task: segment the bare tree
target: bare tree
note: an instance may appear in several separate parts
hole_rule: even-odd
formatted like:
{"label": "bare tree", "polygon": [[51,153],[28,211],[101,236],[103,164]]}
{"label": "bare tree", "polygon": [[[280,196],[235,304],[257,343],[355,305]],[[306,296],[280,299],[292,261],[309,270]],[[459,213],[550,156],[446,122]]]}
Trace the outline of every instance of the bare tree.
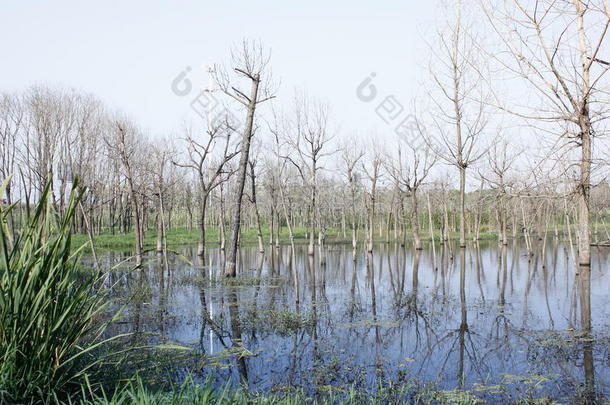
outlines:
{"label": "bare tree", "polygon": [[156,249],[157,253],[163,253],[165,256],[167,252],[167,234],[168,219],[166,207],[170,199],[170,191],[172,184],[176,179],[172,174],[172,170],[176,169],[171,165],[174,153],[171,143],[166,140],[162,140],[152,145],[152,157],[153,163],[150,168],[152,172],[153,182],[153,192],[157,209],[157,216],[156,220],[157,226],[157,238]]}
{"label": "bare tree", "polygon": [[317,230],[320,244],[322,243],[325,231],[321,219],[318,201],[318,180],[319,173],[323,168],[322,159],[331,155],[336,151],[328,151],[328,144],[334,137],[328,133],[328,106],[309,99],[303,94],[296,94],[295,99],[295,106],[294,117],[287,135],[286,140],[296,154],[296,159],[288,154],[287,159],[298,169],[305,184],[309,189],[308,224],[309,243],[308,250],[309,255],[313,255],[315,236]]}
{"label": "bare tree", "polygon": [[516,159],[516,153],[511,153],[510,142],[504,141],[492,146],[487,155],[488,165],[489,172],[478,174],[497,192],[497,202],[499,218],[499,240],[504,245],[508,244],[507,228],[508,216],[508,205],[511,189],[514,186],[513,181],[510,177],[510,171],[514,164]]}
{"label": "bare tree", "polygon": [[375,212],[378,194],[378,183],[381,177],[382,159],[382,155],[380,151],[375,150],[369,158],[369,161],[362,163],[362,169],[365,174],[369,184],[369,188],[366,193],[365,203],[367,214],[367,252],[371,254],[373,250],[374,234],[374,226]]}
{"label": "bare tree", "polygon": [[359,189],[359,180],[358,163],[364,157],[364,152],[358,148],[351,145],[345,145],[342,149],[342,158],[344,174],[346,178],[349,190],[350,202],[350,213],[351,229],[352,247],[355,253],[357,246],[357,233],[358,229],[357,212],[357,197]]}
{"label": "bare tree", "polygon": [[244,41],[241,48],[232,53],[233,70],[237,76],[247,80],[250,85],[249,95],[231,83],[227,74],[222,74],[217,78],[222,91],[246,108],[246,116],[240,146],[240,159],[237,171],[235,194],[235,208],[231,225],[231,235],[228,254],[225,267],[225,277],[236,277],[237,252],[241,221],[242,202],[247,174],[251,141],[253,133],[256,108],[262,103],[274,97],[269,84],[269,77],[264,77],[270,57],[265,52],[261,44],[254,44]]}
{"label": "bare tree", "polygon": [[186,138],[187,146],[188,162],[182,163],[174,161],[174,165],[194,170],[197,177],[200,191],[200,199],[198,223],[199,236],[198,247],[198,256],[204,257],[206,244],[206,211],[211,193],[219,186],[229,178],[225,173],[228,163],[238,154],[238,150],[234,148],[231,138],[233,131],[227,119],[223,121],[217,121],[212,124],[201,140],[194,136],[191,129],[187,129],[187,134]]}
{"label": "bare tree", "polygon": [[478,40],[468,25],[464,22],[462,0],[453,0],[453,6],[455,15],[449,18],[446,29],[438,34],[438,40],[434,47],[439,49],[430,68],[430,72],[434,82],[446,102],[432,98],[438,110],[432,116],[436,125],[436,132],[425,138],[431,148],[441,159],[457,168],[459,172],[460,247],[465,247],[466,242],[465,221],[466,169],[483,156],[485,152],[480,146],[482,136],[487,123],[483,100],[482,80],[478,66],[482,63],[478,58],[476,44]]}
{"label": "bare tree", "polygon": [[[421,239],[419,229],[418,191],[424,183],[436,161],[436,157],[434,155],[426,145],[420,146],[414,144],[404,137],[399,137],[397,151],[395,156],[391,156],[388,160],[389,164],[387,170],[390,175],[398,187],[400,193],[404,189],[408,192],[411,199],[411,224],[414,242],[414,246],[417,251],[422,249]],[[423,125],[418,123],[416,128],[421,138],[425,135]]]}
{"label": "bare tree", "polygon": [[278,164],[275,159],[268,157],[264,160],[266,176],[263,179],[264,189],[268,198],[266,199],[268,210],[269,246],[274,245],[274,241],[276,247],[279,247],[279,239],[281,219],[279,196],[279,183],[280,179],[278,175]]}

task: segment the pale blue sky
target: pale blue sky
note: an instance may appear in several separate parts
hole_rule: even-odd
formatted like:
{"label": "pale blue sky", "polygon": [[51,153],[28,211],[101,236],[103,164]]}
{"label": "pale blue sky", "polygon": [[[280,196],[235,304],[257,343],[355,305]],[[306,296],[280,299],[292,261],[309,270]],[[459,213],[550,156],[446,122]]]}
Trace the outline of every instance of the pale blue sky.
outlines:
{"label": "pale blue sky", "polygon": [[178,130],[183,122],[191,117],[188,101],[173,94],[169,86],[174,77],[187,66],[193,66],[192,80],[201,82],[205,78],[202,65],[226,60],[231,45],[244,38],[259,39],[272,49],[272,66],[275,76],[281,78],[280,103],[288,102],[295,87],[304,88],[311,95],[327,101],[342,132],[351,130],[389,132],[374,112],[374,108],[356,99],[355,88],[371,72],[377,72],[376,84],[382,95],[394,94],[406,105],[419,87],[422,69],[428,63],[429,57],[422,39],[434,30],[436,5],[435,1],[328,1],[288,2],[275,0],[262,2],[212,1],[87,1],[65,0],[41,2],[5,0],[2,6],[0,84],[2,90],[19,90],[38,82],[71,86],[96,94],[111,106],[125,111],[153,133],[167,133]]}

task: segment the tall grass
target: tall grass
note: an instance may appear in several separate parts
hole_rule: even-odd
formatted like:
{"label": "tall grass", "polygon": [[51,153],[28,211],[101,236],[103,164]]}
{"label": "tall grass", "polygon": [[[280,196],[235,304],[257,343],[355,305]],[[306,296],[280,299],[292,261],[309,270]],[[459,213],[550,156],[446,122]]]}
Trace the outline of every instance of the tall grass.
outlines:
{"label": "tall grass", "polygon": [[[97,294],[96,287],[100,279],[100,274],[86,275],[79,271],[78,262],[82,248],[71,249],[71,223],[83,191],[78,191],[75,184],[63,216],[58,215],[53,204],[49,186],[44,190],[38,203],[27,214],[26,221],[13,241],[6,222],[14,205],[0,207],[0,403],[44,403],[67,397],[72,390],[77,390],[87,371],[99,361],[88,355],[97,347],[103,328],[96,319],[106,308],[102,296]],[[3,185],[0,189],[0,196],[4,189]]]}
{"label": "tall grass", "polygon": [[237,405],[241,404],[262,405],[296,405],[300,404],[331,405],[355,405],[361,403],[375,404],[384,402],[371,399],[364,401],[359,401],[356,392],[352,390],[340,397],[336,395],[327,395],[323,398],[316,399],[308,397],[302,392],[297,390],[289,395],[266,394],[262,395],[249,392],[242,389],[235,390],[228,387],[215,387],[209,382],[202,384],[195,383],[192,379],[188,378],[182,384],[169,391],[157,392],[147,389],[143,381],[139,378],[114,391],[112,395],[89,392],[87,386],[83,387],[82,400],[75,402],[71,402],[67,405],[176,405]]}
{"label": "tall grass", "polygon": [[[260,394],[243,389],[231,389],[227,386],[223,387],[214,387],[209,381],[203,384],[198,384],[188,377],[180,386],[168,391],[153,391],[147,388],[141,379],[137,378],[125,385],[116,389],[111,395],[89,392],[87,385],[83,387],[82,400],[71,402],[67,405],[228,405],[248,404],[253,405],[298,405],[302,404],[319,405],[378,405],[392,404],[435,405],[442,404],[465,405],[476,405],[486,403],[511,403],[520,404],[533,403],[529,400],[494,398],[484,399],[477,396],[474,392],[459,390],[436,390],[431,387],[419,386],[408,383],[393,385],[378,386],[378,390],[374,392],[360,390],[355,387],[346,387],[334,389],[328,386],[323,391],[316,394],[308,395],[301,389],[294,387],[285,387],[289,389],[285,392]],[[546,398],[542,398],[534,403],[549,404],[554,403]]]}

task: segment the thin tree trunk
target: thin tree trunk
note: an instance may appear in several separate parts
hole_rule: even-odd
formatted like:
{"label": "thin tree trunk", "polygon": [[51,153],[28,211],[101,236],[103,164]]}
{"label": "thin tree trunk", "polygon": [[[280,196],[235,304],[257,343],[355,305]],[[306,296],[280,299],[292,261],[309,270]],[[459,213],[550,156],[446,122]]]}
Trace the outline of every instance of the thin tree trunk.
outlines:
{"label": "thin tree trunk", "polygon": [[241,153],[236,186],[235,197],[236,205],[231,226],[231,236],[228,254],[225,266],[225,277],[236,277],[236,267],[238,248],[238,242],[240,230],[242,201],[245,185],[252,133],[254,117],[258,94],[258,88],[260,80],[258,74],[253,76],[252,83],[251,93],[248,106],[246,121],[241,143]]}
{"label": "thin tree trunk", "polygon": [[251,197],[254,208],[255,214],[257,235],[259,252],[264,254],[264,244],[261,225],[260,217],[257,203],[256,194],[256,178],[255,174],[254,165],[252,164],[250,165],[251,187]]}
{"label": "thin tree trunk", "polygon": [[430,202],[429,193],[426,193],[427,205],[428,213],[429,225],[429,229],[432,246],[433,258],[433,265],[435,270],[437,269],[436,260],[436,256],[435,239],[433,225],[432,211]]}
{"label": "thin tree trunk", "polygon": [[206,217],[207,203],[209,195],[205,190],[203,193],[200,210],[199,223],[199,231],[198,252],[198,256],[203,257],[205,253],[206,245]]}
{"label": "thin tree trunk", "polygon": [[411,210],[412,225],[412,229],[414,241],[414,246],[416,250],[422,250],[421,240],[419,232],[418,213],[417,189],[417,188],[411,190],[412,209]]}
{"label": "thin tree trunk", "polygon": [[460,166],[460,189],[459,193],[460,205],[459,222],[460,230],[459,228],[460,236],[460,248],[466,248],[465,219],[465,168]]}
{"label": "thin tree trunk", "polygon": [[[578,255],[579,265],[584,266],[589,266],[591,261],[590,246],[590,188],[591,166],[592,151],[591,138],[591,125],[589,111],[590,79],[590,64],[588,58],[588,49],[584,29],[584,12],[582,0],[573,0],[576,6],[578,31],[581,59],[583,70],[582,74],[583,86],[582,90],[584,95],[579,113],[579,121],[581,145],[580,180],[578,195]],[[607,8],[605,12],[610,12]]]}

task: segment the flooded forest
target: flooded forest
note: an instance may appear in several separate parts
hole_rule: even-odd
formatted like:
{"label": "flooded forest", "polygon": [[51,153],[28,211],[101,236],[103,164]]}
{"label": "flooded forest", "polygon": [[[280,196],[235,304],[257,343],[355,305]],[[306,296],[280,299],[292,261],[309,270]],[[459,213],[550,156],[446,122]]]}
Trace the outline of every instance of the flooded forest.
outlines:
{"label": "flooded forest", "polygon": [[[187,66],[178,59],[160,80],[164,91],[189,118],[180,120],[169,112],[173,130],[156,130],[111,102],[112,85],[102,94],[31,76],[26,86],[0,88],[0,404],[402,404],[606,404],[610,399],[610,11],[609,0],[508,0],[486,1],[453,0],[438,3],[419,40],[420,52],[404,75],[389,75],[373,54],[364,66],[343,65],[346,74],[326,74],[324,91],[296,84],[280,34],[220,43],[221,56],[201,66]],[[320,73],[307,60],[351,58],[352,42],[339,31],[353,15],[340,19],[335,8],[314,3],[285,17],[294,24],[315,20],[326,34],[303,36],[322,50],[299,58],[314,77]],[[365,21],[397,22],[364,8]],[[161,59],[173,49],[162,41],[151,57]],[[380,38],[371,40],[379,53],[389,52]],[[346,43],[329,53],[323,41]],[[252,10],[252,17],[268,20],[262,10]],[[169,24],[169,10],[155,16]],[[398,90],[411,80],[414,91]],[[299,30],[282,25],[288,36]],[[410,5],[412,13],[429,6]]]}

